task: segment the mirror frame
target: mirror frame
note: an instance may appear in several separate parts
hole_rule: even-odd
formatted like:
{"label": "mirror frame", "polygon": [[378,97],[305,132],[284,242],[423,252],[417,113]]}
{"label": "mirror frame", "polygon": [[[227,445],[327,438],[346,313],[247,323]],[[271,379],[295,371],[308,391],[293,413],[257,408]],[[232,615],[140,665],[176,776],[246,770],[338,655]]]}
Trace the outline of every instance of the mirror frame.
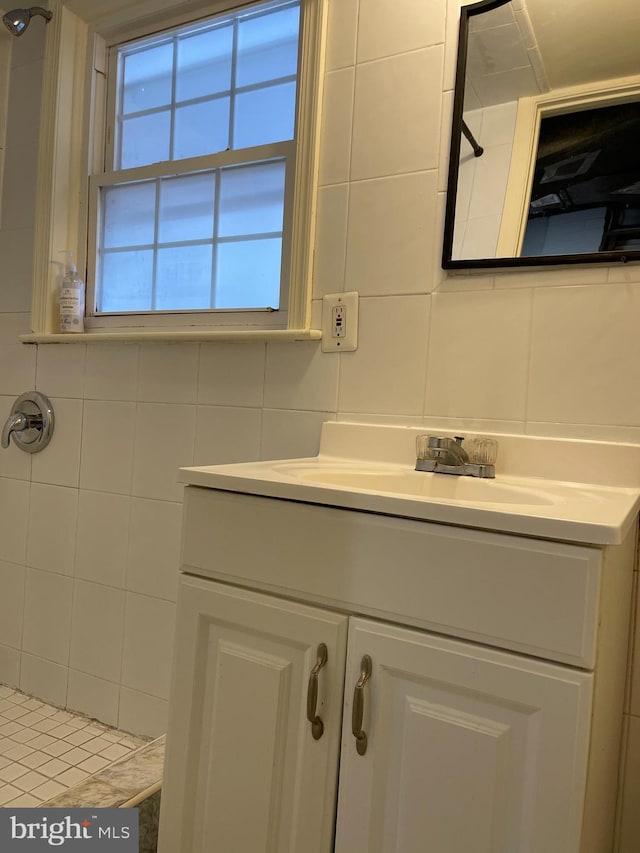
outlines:
{"label": "mirror frame", "polygon": [[521,267],[560,266],[570,264],[617,264],[640,260],[640,251],[620,250],[592,253],[516,257],[487,258],[454,260],[452,256],[459,169],[459,163],[462,138],[462,127],[470,18],[505,5],[511,0],[482,0],[461,8],[451,138],[443,241],[442,268],[446,270],[477,270]]}

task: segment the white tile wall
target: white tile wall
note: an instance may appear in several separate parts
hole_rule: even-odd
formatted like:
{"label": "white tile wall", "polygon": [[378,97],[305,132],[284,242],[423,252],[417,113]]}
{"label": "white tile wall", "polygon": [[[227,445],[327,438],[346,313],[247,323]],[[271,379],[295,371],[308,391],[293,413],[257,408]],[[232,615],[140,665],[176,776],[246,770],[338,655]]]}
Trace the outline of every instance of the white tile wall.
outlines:
{"label": "white tile wall", "polygon": [[197,391],[199,348],[196,344],[152,344],[140,348],[137,400],[148,402],[185,403],[196,403]]}
{"label": "white tile wall", "polygon": [[105,343],[92,345],[88,349],[86,357],[84,398],[94,400],[117,400],[122,401],[135,400],[137,395],[137,387],[139,352],[139,346],[132,344]]}
{"label": "white tile wall", "polygon": [[165,732],[167,727],[167,715],[168,701],[148,694],[121,686],[118,713],[119,726],[125,731],[136,732],[142,732],[154,737],[159,736]]}
{"label": "white tile wall", "polygon": [[180,503],[134,498],[131,505],[129,544],[126,566],[126,588],[132,592],[159,597],[172,601],[176,601],[177,587],[177,576],[176,567],[179,563],[179,548],[182,511],[182,507]]}
{"label": "white tile wall", "polygon": [[23,636],[23,647],[26,652],[41,658],[63,665],[68,665],[71,624],[71,612],[74,584],[71,578],[45,571],[27,568],[26,578]]}
{"label": "white tile wall", "polygon": [[135,496],[174,501],[182,500],[183,486],[177,482],[177,472],[179,467],[192,464],[194,450],[196,413],[194,406],[138,403],[136,417],[136,434],[133,457],[132,491]]}
{"label": "white tile wall", "polygon": [[257,408],[222,406],[198,406],[196,410],[196,425],[193,464],[202,465],[230,462],[252,461],[260,458],[260,446],[262,423],[262,408]]}
{"label": "white tile wall", "polygon": [[27,481],[0,478],[0,505],[2,509],[0,516],[0,560],[21,564],[25,563],[30,486]]}
{"label": "white tile wall", "polygon": [[341,2],[332,2],[329,7],[328,36],[326,63],[327,70],[333,70],[355,64],[356,53],[359,0],[341,0]]}
{"label": "white tile wall", "polygon": [[354,184],[350,192],[346,264],[346,279],[349,290],[357,290],[361,296],[389,295],[391,287],[394,293],[426,293],[432,289],[431,283],[429,257],[438,248],[435,244],[435,226],[437,187],[437,171],[432,171],[361,181]]}
{"label": "white tile wall", "polygon": [[59,346],[42,347],[38,349],[36,388],[52,398],[82,398],[84,391],[84,379],[87,348],[83,345],[75,345],[71,347]]}
{"label": "white tile wall", "polygon": [[122,589],[125,582],[131,500],[130,496],[81,490],[79,494],[77,538],[75,569],[75,577]]}
{"label": "white tile wall", "polygon": [[120,680],[125,602],[125,594],[123,590],[106,587],[99,584],[77,581],[74,586],[71,636],[69,662],[71,668],[117,684]]}
{"label": "white tile wall", "polygon": [[25,576],[26,570],[24,566],[6,562],[0,562],[0,589],[3,593],[0,597],[0,644],[17,649],[21,649],[23,622]]}
{"label": "white tile wall", "polygon": [[175,619],[175,603],[134,593],[126,593],[126,604],[123,651],[122,660],[122,685],[165,700],[168,698],[169,682],[169,669],[165,662],[171,659],[173,626]]}
{"label": "white tile wall", "polygon": [[438,164],[440,134],[439,127],[442,93],[441,87],[443,58],[443,46],[436,46],[363,64],[357,67],[353,125],[351,176],[354,180],[420,171],[436,168]]}
{"label": "white tile wall", "polygon": [[339,410],[351,412],[392,413],[411,415],[421,414],[423,410],[430,303],[428,296],[388,296],[379,298],[362,298],[359,309],[359,346],[355,352],[341,354],[339,397]]}
{"label": "white tile wall", "polygon": [[345,261],[347,234],[347,223],[349,200],[349,187],[347,183],[319,188],[318,201],[315,256],[314,261],[314,298],[320,298],[325,294],[344,291]]}
{"label": "white tile wall", "polygon": [[31,484],[26,563],[31,567],[67,575],[73,575],[78,508],[78,490],[71,488],[35,483]]}
{"label": "white tile wall", "polygon": [[198,403],[232,406],[261,406],[263,401],[265,358],[266,346],[262,344],[206,344],[201,346],[199,370]]}
{"label": "white tile wall", "polygon": [[355,71],[351,66],[343,69],[327,73],[325,81],[322,123],[321,153],[319,181],[320,185],[341,183],[348,180],[350,163]]}
{"label": "white tile wall", "polygon": [[265,377],[264,407],[269,408],[322,411],[332,411],[336,409],[338,380],[339,359],[328,357],[316,346],[309,346],[305,343],[293,344],[268,344]]}
{"label": "white tile wall", "polygon": [[491,418],[516,421],[525,419],[527,387],[527,358],[530,346],[532,290],[502,291],[489,290],[475,293],[437,293],[432,300],[431,327],[429,338],[429,365],[425,409],[426,414],[454,417]]}
{"label": "white tile wall", "polygon": [[[479,428],[640,441],[638,313],[640,270],[638,265],[446,276],[439,263],[460,0],[417,0],[330,0],[313,309],[316,318],[323,293],[357,288],[361,293],[360,347],[355,353],[322,354],[318,344],[23,346],[16,335],[28,330],[34,174],[20,188],[10,174],[5,186],[0,249],[0,416],[5,417],[15,396],[36,386],[53,399],[58,429],[50,448],[32,459],[14,449],[0,453],[0,680],[133,731],[157,735],[165,729],[181,507],[175,469],[184,464],[314,455],[323,421],[341,417],[392,423],[432,422],[462,429]],[[9,163],[21,174],[35,153],[39,88],[24,84],[39,77],[44,28],[14,43]],[[638,673],[633,683],[622,853],[635,853],[640,802]],[[501,145],[500,125],[487,126],[488,138]]]}
{"label": "white tile wall", "polygon": [[130,494],[132,473],[136,410],[135,404],[130,402],[87,401],[84,404],[80,484],[82,488],[126,494]]}
{"label": "white tile wall", "polygon": [[385,0],[362,0],[360,10],[357,57],[358,63],[407,52],[444,42],[445,30],[445,11],[446,0],[431,0],[427,15],[422,0],[397,0],[392,5]]}
{"label": "white tile wall", "polygon": [[56,397],[50,397],[54,409],[55,423],[55,433],[49,445],[42,451],[34,455],[32,461],[32,479],[37,482],[77,488],[79,477],[82,426],[83,416],[83,401],[79,399],[64,399]]}

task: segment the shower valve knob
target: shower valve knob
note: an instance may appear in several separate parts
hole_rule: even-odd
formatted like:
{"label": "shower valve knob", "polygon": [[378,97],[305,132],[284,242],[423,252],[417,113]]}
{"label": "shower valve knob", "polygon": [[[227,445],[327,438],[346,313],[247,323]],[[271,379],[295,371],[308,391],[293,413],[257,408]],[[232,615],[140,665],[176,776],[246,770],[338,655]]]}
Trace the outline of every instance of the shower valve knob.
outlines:
{"label": "shower valve knob", "polygon": [[22,395],[15,401],[10,414],[2,430],[0,445],[5,449],[9,447],[12,435],[15,444],[21,449],[30,453],[39,452],[47,446],[52,436],[54,427],[54,415],[52,405],[46,396],[38,392],[31,392]]}

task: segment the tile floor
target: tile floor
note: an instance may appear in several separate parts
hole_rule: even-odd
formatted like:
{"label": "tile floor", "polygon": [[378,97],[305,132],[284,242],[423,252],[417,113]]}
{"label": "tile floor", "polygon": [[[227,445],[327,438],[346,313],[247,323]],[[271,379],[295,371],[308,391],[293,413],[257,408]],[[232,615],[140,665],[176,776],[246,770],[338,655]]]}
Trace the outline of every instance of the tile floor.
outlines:
{"label": "tile floor", "polygon": [[0,685],[0,806],[27,807],[36,806],[52,798],[144,744],[149,739],[126,734],[79,715],[58,709],[10,688]]}

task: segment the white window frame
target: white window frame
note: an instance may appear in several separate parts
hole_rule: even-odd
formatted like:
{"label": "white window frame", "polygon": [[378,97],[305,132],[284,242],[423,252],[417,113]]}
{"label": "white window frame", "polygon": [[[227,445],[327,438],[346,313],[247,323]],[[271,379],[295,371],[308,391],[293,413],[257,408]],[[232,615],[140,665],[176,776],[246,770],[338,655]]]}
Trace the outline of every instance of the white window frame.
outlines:
{"label": "white window frame", "polygon": [[[28,342],[57,341],[68,343],[95,340],[320,339],[320,331],[311,328],[311,288],[319,158],[319,140],[328,0],[301,0],[301,29],[296,129],[295,182],[287,178],[285,208],[291,218],[289,244],[283,246],[283,264],[290,267],[288,301],[278,312],[258,311],[173,312],[105,317],[106,323],[87,322],[85,334],[58,334],[55,292],[59,281],[61,252],[70,248],[77,250],[80,270],[87,266],[87,242],[94,251],[89,222],[91,207],[89,175],[104,172],[95,165],[104,164],[105,110],[107,91],[106,46],[247,5],[239,0],[189,3],[189,13],[184,12],[185,3],[174,0],[138,0],[116,13],[100,17],[112,4],[106,0],[73,0],[73,11],[59,0],[51,0],[52,19],[47,28],[36,215],[32,317],[33,334],[22,337]],[[93,180],[92,193],[96,192],[103,176]],[[176,171],[188,166],[188,161],[176,162]]]}

